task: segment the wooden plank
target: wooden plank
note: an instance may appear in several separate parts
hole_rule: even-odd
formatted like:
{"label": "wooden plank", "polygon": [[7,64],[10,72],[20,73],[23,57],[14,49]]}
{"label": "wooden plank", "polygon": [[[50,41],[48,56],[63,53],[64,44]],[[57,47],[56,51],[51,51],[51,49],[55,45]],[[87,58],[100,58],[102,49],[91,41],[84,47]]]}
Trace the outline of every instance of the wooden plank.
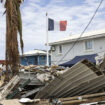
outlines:
{"label": "wooden plank", "polygon": [[103,96],[101,97],[89,99],[78,100],[68,101],[62,102],[62,105],[73,105],[85,103],[90,103],[94,102],[105,101],[105,96]]}
{"label": "wooden plank", "polygon": [[5,76],[6,75],[1,75],[0,83],[0,87],[4,84]]}
{"label": "wooden plank", "polygon": [[25,105],[18,102],[20,101],[17,99],[13,99],[11,100],[4,100],[0,101],[1,104],[6,105]]}
{"label": "wooden plank", "polygon": [[[80,96],[65,98],[63,98],[57,99],[62,102],[62,105],[72,105],[84,103],[89,103],[103,101],[105,100],[105,92],[101,93],[93,94]],[[27,104],[23,104],[19,103],[19,100],[17,99],[13,99],[11,100],[4,100],[0,101],[1,104],[6,105],[25,105]],[[40,102],[36,104],[37,103],[33,103],[29,105],[54,105],[48,101],[50,100],[48,99],[44,99],[40,100]],[[81,99],[77,98],[80,97],[81,97]]]}
{"label": "wooden plank", "polygon": [[19,76],[15,75],[17,76],[15,76],[11,79],[7,85],[6,84],[4,88],[0,93],[0,100],[2,100],[6,98],[7,96],[16,85],[20,80]]}
{"label": "wooden plank", "polygon": [[80,97],[83,99],[91,98],[96,97],[105,96],[105,92],[103,92],[101,93],[91,94],[79,96],[72,97],[64,98],[59,98],[60,101],[65,101],[76,100]]}
{"label": "wooden plank", "polygon": [[35,103],[23,104],[19,102],[19,99],[13,99],[11,100],[4,100],[0,101],[1,104],[6,105],[54,105],[51,103],[49,103],[49,100],[42,100],[38,103]]}

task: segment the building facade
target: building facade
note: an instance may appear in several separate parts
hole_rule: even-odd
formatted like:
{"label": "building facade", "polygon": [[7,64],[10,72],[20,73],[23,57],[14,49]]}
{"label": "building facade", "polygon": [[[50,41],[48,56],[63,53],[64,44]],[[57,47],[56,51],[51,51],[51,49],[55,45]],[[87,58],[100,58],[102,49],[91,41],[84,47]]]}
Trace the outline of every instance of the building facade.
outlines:
{"label": "building facade", "polygon": [[[46,51],[42,50],[32,50],[34,51],[30,51],[23,54],[23,57],[21,54],[20,58],[20,61],[22,65],[46,65]],[[49,64],[51,64],[51,58],[49,55]]]}
{"label": "building facade", "polygon": [[86,33],[84,33],[80,38],[80,35],[74,35],[70,36],[67,38],[54,42],[50,43],[51,49],[51,64],[55,64],[58,65],[66,62],[71,60],[76,56],[86,55],[95,54],[104,54],[105,50],[105,30],[97,30],[99,31],[94,31]]}

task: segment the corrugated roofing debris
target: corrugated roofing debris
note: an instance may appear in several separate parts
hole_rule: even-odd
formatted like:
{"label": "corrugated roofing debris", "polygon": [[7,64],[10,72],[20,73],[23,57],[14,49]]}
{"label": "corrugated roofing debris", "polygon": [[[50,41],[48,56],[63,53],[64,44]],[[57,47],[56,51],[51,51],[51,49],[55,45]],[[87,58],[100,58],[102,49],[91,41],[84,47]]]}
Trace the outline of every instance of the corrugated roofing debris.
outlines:
{"label": "corrugated roofing debris", "polygon": [[[58,77],[57,77],[53,80],[44,88],[37,94],[35,98],[50,98],[52,96],[56,97],[54,98],[66,97],[71,96],[71,93],[74,88],[77,88],[78,90],[78,86],[86,82],[88,83],[89,82],[94,79],[99,77],[99,75],[102,75],[101,71],[99,71],[99,69],[95,67],[92,63],[86,60],[82,60],[84,61],[79,62],[72,67],[68,69],[68,71]],[[76,95],[78,95],[77,93]]]}
{"label": "corrugated roofing debris", "polygon": [[[66,68],[58,66],[54,66],[50,68],[45,66],[22,66],[20,72],[20,81],[18,85],[11,91],[7,98],[10,99],[16,98],[20,98],[43,99],[51,99],[52,97],[55,99],[60,98],[64,98],[76,96],[85,95],[93,93],[102,92],[105,88],[105,76],[102,71],[94,65],[94,64],[87,60],[84,60],[77,62],[75,65],[70,68]],[[69,103],[69,102],[63,103],[65,105]],[[70,100],[70,103],[75,102],[74,101],[73,99],[72,102]],[[87,100],[83,99],[82,102]],[[80,102],[80,100],[77,100],[77,102]]]}

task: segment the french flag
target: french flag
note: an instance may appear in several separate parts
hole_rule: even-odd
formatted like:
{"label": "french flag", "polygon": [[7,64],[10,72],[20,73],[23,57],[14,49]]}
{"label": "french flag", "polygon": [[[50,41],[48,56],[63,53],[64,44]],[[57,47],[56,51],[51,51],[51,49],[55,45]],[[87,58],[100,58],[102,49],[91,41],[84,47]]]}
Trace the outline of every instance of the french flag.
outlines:
{"label": "french flag", "polygon": [[58,21],[60,22],[55,21],[52,19],[48,18],[48,31],[52,31],[57,30],[62,31],[66,31],[67,21],[66,20],[64,21]]}

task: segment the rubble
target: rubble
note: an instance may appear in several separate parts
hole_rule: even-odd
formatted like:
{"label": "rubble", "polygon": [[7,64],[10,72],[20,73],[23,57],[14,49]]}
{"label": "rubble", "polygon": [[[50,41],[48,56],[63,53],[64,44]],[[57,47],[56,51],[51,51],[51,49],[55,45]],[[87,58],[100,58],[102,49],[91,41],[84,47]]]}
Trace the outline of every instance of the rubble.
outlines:
{"label": "rubble", "polygon": [[0,100],[2,100],[6,98],[7,96],[8,95],[9,95],[11,91],[16,85],[20,80],[19,76],[15,75],[17,76],[15,76],[11,79],[7,85],[5,85],[5,86],[1,92],[0,93]]}
{"label": "rubble", "polygon": [[7,105],[15,105],[13,104],[18,105],[105,105],[105,92],[101,93],[91,94],[87,95],[79,96],[64,98],[59,98],[55,99],[57,98],[43,99],[34,99],[24,98],[18,99],[4,100],[0,101],[0,104]]}
{"label": "rubble", "polygon": [[[11,88],[10,87],[11,91],[9,91],[9,96],[8,94],[7,99],[18,98],[16,97],[20,98],[22,97],[25,98],[30,97],[34,98],[35,96],[40,90],[42,88],[57,76],[58,76],[64,72],[65,72],[65,68],[63,67],[56,66],[50,67],[50,68],[46,66],[41,66],[32,65],[28,66],[22,66],[20,67],[19,76],[19,84],[15,86],[18,86],[18,88],[16,87],[13,88],[15,89]],[[3,73],[2,67],[1,70]],[[6,84],[5,86],[7,86]],[[6,93],[6,90],[5,91]]]}
{"label": "rubble", "polygon": [[[85,83],[91,83],[89,82],[94,79],[99,77],[103,73],[90,62],[86,60],[82,60],[84,61],[81,61],[76,64],[72,67],[67,70],[68,71],[63,74],[57,77],[53,80],[38,93],[35,98],[44,98],[46,99],[51,97],[52,96],[56,98],[65,97],[70,97],[71,95],[71,93],[74,88],[78,89],[78,85],[79,86]],[[77,91],[76,89],[74,93]],[[84,84],[86,85],[88,84]],[[78,95],[77,93],[76,95]]]}
{"label": "rubble", "polygon": [[[67,105],[75,103],[80,103],[87,102],[90,100],[84,99],[83,98],[84,96],[82,98],[82,102],[80,96],[78,101],[78,99],[74,99],[73,97],[78,96],[86,95],[87,96],[89,94],[98,94],[99,96],[99,92],[103,92],[105,88],[105,76],[102,71],[94,65],[94,64],[87,60],[82,60],[70,68],[66,68],[58,66],[46,67],[48,66],[38,66],[34,65],[26,66],[21,66],[20,69],[19,76],[15,76],[19,79],[15,79],[14,81],[14,76],[9,83],[2,88],[0,95],[1,96],[0,98],[3,99],[24,99],[31,98],[29,99],[33,102],[35,102],[35,99],[41,99],[41,103],[43,103],[43,100],[48,100],[45,102],[49,102],[48,99],[52,99],[52,104],[56,103],[60,105],[62,101],[62,105]],[[103,94],[102,98],[105,99],[104,95]],[[72,102],[70,99],[72,98],[73,99]],[[97,99],[101,101],[101,98]],[[66,97],[71,97],[71,98],[68,98]],[[67,99],[69,99],[69,101],[67,101]],[[91,99],[94,100],[96,100],[95,99]],[[63,101],[65,101],[66,99],[66,102]],[[9,86],[9,90],[8,88]]]}

